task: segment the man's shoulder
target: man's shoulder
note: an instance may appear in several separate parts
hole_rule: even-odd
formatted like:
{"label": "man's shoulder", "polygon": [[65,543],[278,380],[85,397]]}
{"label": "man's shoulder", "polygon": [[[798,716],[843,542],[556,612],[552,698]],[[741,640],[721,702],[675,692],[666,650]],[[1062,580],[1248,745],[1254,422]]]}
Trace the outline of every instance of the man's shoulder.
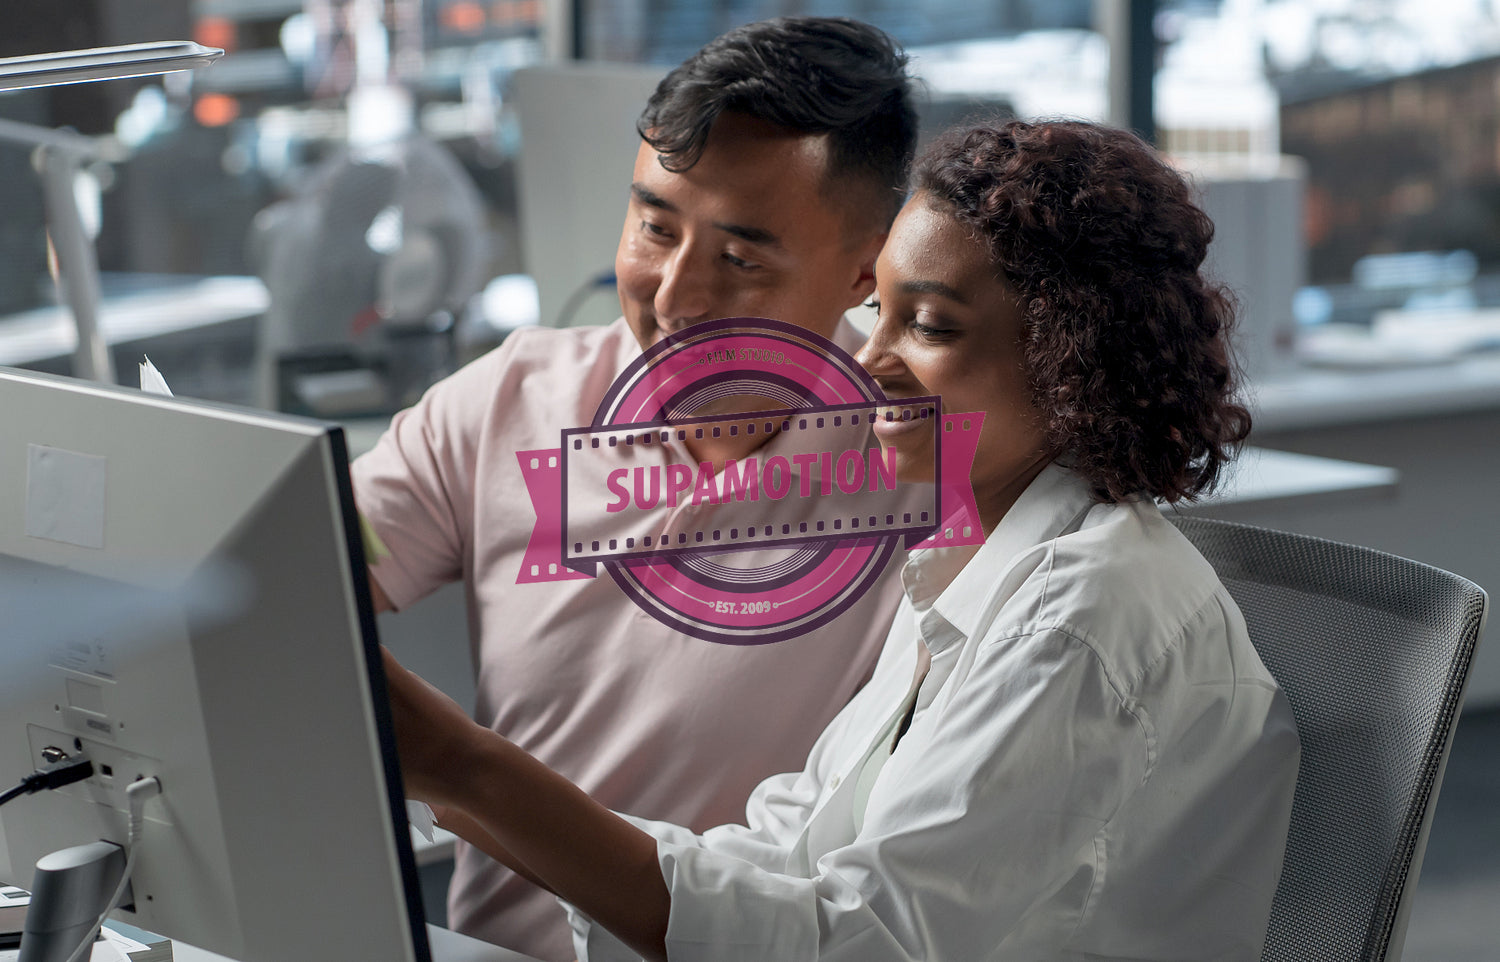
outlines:
{"label": "man's shoulder", "polygon": [[517,367],[527,370],[592,371],[604,367],[613,375],[637,345],[628,327],[621,318],[611,325],[564,328],[532,327],[519,329],[510,334],[501,345],[477,361],[493,369]]}
{"label": "man's shoulder", "polygon": [[628,328],[622,321],[603,327],[550,328],[534,327],[515,330],[497,347],[474,360],[433,388],[434,398],[459,411],[504,409],[508,418],[519,417],[523,408],[540,405],[541,409],[573,412],[571,401],[594,403],[639,350]]}

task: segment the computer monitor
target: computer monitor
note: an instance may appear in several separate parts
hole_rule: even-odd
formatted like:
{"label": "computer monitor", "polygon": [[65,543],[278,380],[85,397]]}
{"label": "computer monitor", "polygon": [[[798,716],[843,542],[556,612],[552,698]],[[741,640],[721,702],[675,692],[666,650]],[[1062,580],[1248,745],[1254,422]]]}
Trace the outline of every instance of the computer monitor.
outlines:
{"label": "computer monitor", "polygon": [[0,878],[26,886],[39,856],[98,839],[126,843],[125,785],[139,775],[159,777],[163,795],[147,803],[133,876],[133,908],[115,916],[141,928],[242,961],[329,958],[414,961],[430,959],[341,428],[323,423],[0,368],[0,716],[0,789],[42,766],[44,748],[88,752],[97,770],[86,783],[16,799],[0,809]]}

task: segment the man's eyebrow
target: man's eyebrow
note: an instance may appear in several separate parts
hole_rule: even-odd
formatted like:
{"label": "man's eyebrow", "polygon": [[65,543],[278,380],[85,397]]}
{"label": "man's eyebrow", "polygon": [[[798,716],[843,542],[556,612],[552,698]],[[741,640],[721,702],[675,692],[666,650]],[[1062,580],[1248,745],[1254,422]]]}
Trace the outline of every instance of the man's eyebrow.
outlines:
{"label": "man's eyebrow", "polygon": [[771,231],[763,228],[723,222],[714,222],[713,226],[717,229],[750,243],[763,246],[780,248],[782,245],[779,237]]}
{"label": "man's eyebrow", "polygon": [[[714,222],[713,227],[750,243],[768,247],[782,248],[781,238],[773,232],[765,228],[728,222]],[[681,212],[676,205],[639,182],[631,184],[631,192],[638,202],[647,206],[676,214]]]}
{"label": "man's eyebrow", "polygon": [[639,202],[647,206],[673,213],[677,212],[676,206],[666,199],[657,194],[639,182],[631,184],[631,192]]}
{"label": "man's eyebrow", "polygon": [[938,295],[963,305],[969,305],[968,297],[955,289],[938,281],[926,280],[915,280],[901,283],[897,286],[903,293],[925,293]]}

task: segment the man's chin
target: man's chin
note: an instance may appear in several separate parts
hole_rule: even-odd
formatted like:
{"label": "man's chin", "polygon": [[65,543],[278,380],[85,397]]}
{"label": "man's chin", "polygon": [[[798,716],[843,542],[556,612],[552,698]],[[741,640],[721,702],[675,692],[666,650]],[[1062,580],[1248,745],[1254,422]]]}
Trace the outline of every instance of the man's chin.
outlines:
{"label": "man's chin", "polygon": [[664,338],[665,332],[654,325],[644,328],[637,322],[631,321],[629,325],[632,334],[643,352]]}

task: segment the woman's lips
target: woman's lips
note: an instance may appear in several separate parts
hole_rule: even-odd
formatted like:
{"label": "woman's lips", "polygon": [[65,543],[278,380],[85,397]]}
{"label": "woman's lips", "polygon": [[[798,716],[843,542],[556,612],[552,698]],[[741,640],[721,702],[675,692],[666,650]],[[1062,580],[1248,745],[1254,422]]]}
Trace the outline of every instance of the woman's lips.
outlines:
{"label": "woman's lips", "polygon": [[930,430],[929,422],[934,415],[931,404],[903,405],[899,404],[884,406],[876,409],[877,418],[871,427],[877,436],[883,439],[908,435],[920,430]]}

